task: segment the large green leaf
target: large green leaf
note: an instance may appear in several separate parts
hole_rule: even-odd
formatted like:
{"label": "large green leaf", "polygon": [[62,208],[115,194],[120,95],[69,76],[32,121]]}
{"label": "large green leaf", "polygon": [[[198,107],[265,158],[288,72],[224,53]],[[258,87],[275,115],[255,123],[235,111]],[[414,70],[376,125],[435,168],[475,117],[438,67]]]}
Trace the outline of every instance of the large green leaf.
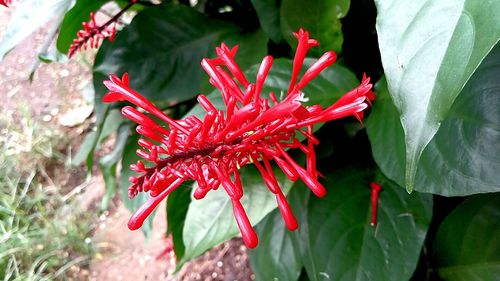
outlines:
{"label": "large green leaf", "polygon": [[320,47],[311,51],[317,54],[329,50],[340,51],[342,46],[343,39],[340,19],[344,17],[349,9],[350,0],[313,0],[309,1],[295,0],[283,0],[281,7],[281,29],[284,36],[291,46],[297,46],[297,39],[291,33],[296,32],[300,27],[310,32],[312,38],[317,39],[320,43]]}
{"label": "large green leaf", "polygon": [[[181,263],[200,255],[209,249],[225,241],[238,235],[239,231],[235,220],[233,216],[232,205],[228,196],[222,188],[208,192],[205,198],[191,202],[187,214],[183,232],[183,240],[186,248],[184,257]],[[245,194],[241,201],[248,215],[250,222],[255,225],[277,206],[275,195],[269,191],[264,183],[258,170],[252,165],[247,165],[240,170],[241,179]],[[292,184],[282,173],[276,169],[276,173],[277,179],[284,193],[287,193]],[[198,187],[195,182],[194,188]]]}
{"label": "large green leaf", "polygon": [[95,12],[99,10],[102,6],[112,0],[77,0],[74,6],[66,13],[62,22],[60,32],[57,39],[56,44],[58,50],[63,53],[67,53],[72,42],[76,37],[77,32],[82,29],[82,22],[86,22],[90,20],[89,19],[90,12]]}
{"label": "large green leaf", "polygon": [[8,26],[0,42],[0,61],[2,61],[5,55],[25,38],[38,29],[43,26],[52,19],[56,18],[56,24],[59,24],[65,12],[70,9],[74,2],[74,0],[27,0],[18,2],[12,15]]}
{"label": "large green leaf", "polygon": [[491,194],[477,195],[468,199],[456,208],[444,221],[439,228],[433,244],[434,256],[440,277],[446,280],[482,281],[483,280],[500,280],[500,193]]}
{"label": "large green leaf", "polygon": [[249,251],[249,260],[257,280],[278,280],[291,281],[298,280],[302,267],[299,248],[295,246],[293,233],[286,228],[283,223],[283,219],[279,211],[276,209],[267,215],[256,227],[256,231],[259,236],[260,240],[258,247]]}
{"label": "large green leaf", "polygon": [[409,195],[401,188],[385,180],[380,182],[383,188],[378,201],[378,218],[376,227],[370,226],[371,208],[369,183],[373,173],[352,170],[332,175],[327,175],[328,182],[324,186],[329,190],[326,198],[318,198],[311,196],[307,205],[306,221],[300,221],[300,237],[302,260],[310,280],[408,280],[415,269],[432,215],[432,196],[416,193]]}
{"label": "large green leaf", "polygon": [[[236,56],[237,60],[241,57],[247,60],[256,57],[262,57],[265,53],[267,40],[250,40],[256,38],[251,34],[239,34],[239,29],[231,24],[210,19],[190,8],[183,5],[167,4],[160,7],[154,7],[146,9],[138,13],[131,23],[118,33],[114,42],[104,42],[97,55],[94,66],[95,71],[106,74],[114,73],[120,75],[125,72],[129,73],[132,87],[145,96],[154,101],[171,102],[182,101],[193,97],[198,94],[204,77],[204,73],[200,65],[202,58],[214,56],[216,45],[222,40],[229,38],[230,43],[242,41],[250,41],[252,53],[240,53]],[[245,50],[245,45],[239,47]]]}
{"label": "large green leaf", "polygon": [[259,19],[260,24],[262,28],[274,42],[278,43],[283,41],[283,36],[280,29],[280,0],[251,0],[252,4],[256,11]]}
{"label": "large green leaf", "polygon": [[376,0],[378,14],[377,21],[377,28],[382,61],[387,78],[389,91],[399,112],[405,134],[406,152],[405,185],[409,193],[413,188],[419,160],[424,149],[429,143],[438,130],[442,122],[447,116],[454,101],[480,63],[500,38],[500,1],[451,0],[437,1],[418,0],[410,2],[406,1]]}
{"label": "large green leaf", "polygon": [[[498,77],[500,70],[500,43],[492,51],[480,66],[456,100],[435,136],[423,152],[418,167],[418,171],[415,180],[415,189],[422,192],[428,192],[448,196],[460,196],[479,193],[500,191],[500,149],[499,145],[500,141],[500,81]],[[402,185],[404,181],[405,173],[404,168],[405,158],[404,133],[398,117],[398,113],[390,98],[384,80],[377,85],[377,99],[374,105],[373,110],[366,123],[368,133],[372,146],[373,155],[377,163],[385,174]]]}

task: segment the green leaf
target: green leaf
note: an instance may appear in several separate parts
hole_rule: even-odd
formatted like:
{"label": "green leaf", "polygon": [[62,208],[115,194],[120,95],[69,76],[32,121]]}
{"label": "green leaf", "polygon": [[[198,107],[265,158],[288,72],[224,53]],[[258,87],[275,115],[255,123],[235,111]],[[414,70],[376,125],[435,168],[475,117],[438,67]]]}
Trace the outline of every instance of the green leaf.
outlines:
{"label": "green leaf", "polygon": [[320,54],[328,50],[340,51],[342,46],[343,38],[340,19],[344,17],[349,9],[350,0],[313,0],[309,1],[295,0],[283,0],[281,7],[281,27],[282,33],[291,46],[297,46],[297,39],[291,33],[296,32],[300,27],[310,32],[311,38],[317,39],[320,43],[319,48],[315,48],[311,51],[315,54]]}
{"label": "green leaf", "polygon": [[87,134],[80,146],[79,150],[75,156],[72,160],[72,165],[77,166],[86,161],[87,167],[89,174],[92,170],[93,164],[93,159],[94,153],[101,143],[113,133],[117,131],[119,127],[123,122],[124,120],[121,116],[118,110],[110,110],[108,106],[106,106],[97,109],[96,115],[98,116],[95,126],[96,130]]}
{"label": "green leaf", "polygon": [[284,39],[280,29],[280,0],[251,0],[253,6],[257,13],[261,27],[272,40],[277,43],[281,42]]}
{"label": "green leaf", "polygon": [[[136,150],[140,147],[137,143],[139,136],[138,134],[132,134],[127,140],[127,142],[124,148],[123,155],[121,162],[120,181],[120,189],[121,193],[122,201],[125,207],[133,213],[145,202],[150,198],[149,194],[144,192],[140,192],[132,199],[128,199],[128,189],[131,184],[128,179],[132,176],[136,176],[138,174],[129,169],[130,164],[135,164],[139,160],[143,159],[136,155]],[[156,213],[156,210],[154,210],[145,221],[141,229],[147,239],[152,232],[153,226],[153,219]]]}
{"label": "green leaf", "polygon": [[[187,214],[183,232],[183,240],[186,247],[184,258],[179,263],[181,264],[200,255],[209,249],[225,241],[238,235],[239,231],[235,220],[233,216],[232,205],[228,196],[222,188],[208,192],[205,198],[191,202]],[[255,225],[277,206],[274,194],[269,191],[264,183],[258,170],[252,165],[247,165],[240,170],[241,179],[245,194],[241,201],[248,215],[250,222]],[[277,178],[284,193],[287,193],[292,184],[281,172],[275,169]],[[195,182],[194,188],[198,187]]]}
{"label": "green leaf", "polygon": [[371,172],[350,170],[326,177],[328,181],[324,186],[329,190],[326,198],[319,198],[312,196],[309,200],[305,214],[306,222],[300,221],[299,229],[302,259],[308,275],[311,280],[408,280],[415,269],[432,215],[432,196],[416,193],[409,195],[401,188],[385,180],[379,182],[383,187],[378,202],[378,211],[377,226],[370,226],[371,210],[369,183],[373,176]]}
{"label": "green leaf", "polygon": [[298,280],[301,272],[302,266],[299,249],[295,246],[294,239],[294,233],[290,231],[284,226],[283,219],[279,210],[276,209],[267,215],[256,227],[256,231],[259,236],[260,241],[258,247],[249,251],[249,260],[257,280],[282,280],[291,281]]}
{"label": "green leaf", "polygon": [[433,243],[434,256],[440,277],[446,280],[463,280],[465,281],[500,280],[500,229],[500,193],[491,194],[477,195],[468,199],[456,208],[444,221],[439,228]]}
{"label": "green leaf", "polygon": [[56,42],[56,46],[58,50],[62,53],[67,53],[71,44],[76,37],[77,32],[82,29],[82,22],[87,22],[90,18],[90,13],[98,11],[102,6],[111,0],[77,0],[73,8],[68,11],[64,17],[61,27],[59,35]]}
{"label": "green leaf", "polygon": [[[114,42],[104,42],[97,55],[94,66],[95,71],[105,74],[113,73],[120,75],[125,72],[130,73],[131,84],[136,90],[153,101],[170,102],[178,102],[192,98],[199,93],[202,82],[205,76],[200,64],[201,60],[206,57],[213,57],[215,53],[215,47],[222,39],[231,38],[236,41],[250,40],[254,51],[245,56],[238,54],[236,58],[242,57],[249,59],[259,56],[261,52],[265,53],[266,40],[252,40],[254,34],[240,34],[238,28],[228,23],[211,19],[184,5],[167,4],[160,7],[154,7],[146,9],[138,13],[131,23],[118,33]],[[239,47],[245,50],[245,45]]]}
{"label": "green leaf", "polygon": [[56,18],[56,24],[58,24],[68,9],[70,9],[74,2],[74,0],[27,0],[18,2],[12,15],[8,26],[0,42],[0,62],[2,61],[5,55],[25,38],[38,29],[43,26],[52,19]]}
{"label": "green leaf", "polygon": [[183,240],[183,230],[187,212],[191,201],[191,188],[181,187],[171,193],[167,198],[167,233],[172,234],[174,250],[177,260],[181,260],[184,256],[185,246]]}
{"label": "green leaf", "polygon": [[[96,140],[98,137],[98,132],[94,131],[87,134],[80,145],[78,152],[74,156],[71,161],[71,165],[76,166],[80,165],[82,163],[88,159],[91,154],[93,158],[93,154],[95,149],[94,143],[95,145]],[[91,165],[93,165],[93,160],[91,160]]]}
{"label": "green leaf", "polygon": [[[423,152],[418,166],[418,170],[415,180],[415,189],[422,192],[428,192],[448,196],[460,196],[480,193],[500,191],[500,146],[500,110],[499,106],[500,102],[498,73],[500,72],[500,45],[499,43],[482,63],[455,101],[447,116],[443,121],[437,133]],[[374,103],[372,112],[366,123],[367,130],[371,143],[374,157],[381,170],[389,177],[403,186],[405,174],[404,168],[405,154],[404,133],[397,110],[393,104],[387,90],[385,81],[381,81],[377,87],[377,99]]]}
{"label": "green leaf", "polygon": [[437,132],[442,122],[449,114],[451,106],[469,79],[486,55],[500,39],[500,1],[455,0],[437,1],[418,0],[409,2],[405,1],[377,0],[377,28],[382,61],[387,78],[389,91],[399,112],[405,135],[406,157],[405,184],[409,193],[413,189],[419,161],[423,151]]}
{"label": "green leaf", "polygon": [[99,162],[100,169],[104,178],[105,182],[105,193],[102,199],[101,206],[101,210],[106,210],[109,205],[109,201],[115,196],[116,192],[116,170],[118,162],[121,160],[124,148],[128,138],[130,135],[130,124],[126,124],[121,126],[118,130],[118,134],[115,142],[113,151],[109,154],[102,157]]}

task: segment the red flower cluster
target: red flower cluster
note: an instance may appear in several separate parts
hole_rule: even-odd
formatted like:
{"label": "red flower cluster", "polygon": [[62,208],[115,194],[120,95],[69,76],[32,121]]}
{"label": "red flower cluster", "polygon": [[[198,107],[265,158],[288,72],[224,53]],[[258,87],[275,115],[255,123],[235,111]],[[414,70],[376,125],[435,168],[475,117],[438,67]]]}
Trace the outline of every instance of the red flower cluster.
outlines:
{"label": "red flower cluster", "polygon": [[2,5],[6,7],[8,7],[8,6],[11,2],[11,0],[0,0],[0,5]]}
{"label": "red flower cluster", "polygon": [[[257,236],[240,201],[244,193],[239,173],[240,167],[250,163],[256,166],[269,190],[276,196],[278,206],[288,228],[293,231],[299,226],[279,185],[271,164],[273,160],[291,181],[300,179],[318,196],[324,196],[326,191],[319,181],[314,146],[319,143],[313,134],[313,124],[351,116],[362,119],[363,113],[375,96],[368,78],[364,77],[361,85],[346,94],[331,106],[323,109],[320,105],[304,106],[302,89],[326,68],[335,62],[336,54],[330,51],[321,56],[304,74],[299,81],[298,76],[309,48],[319,45],[317,41],[309,38],[309,34],[301,29],[295,35],[299,41],[294,59],[291,82],[285,98],[280,102],[272,92],[268,98],[261,96],[264,82],[273,62],[272,56],[266,56],[261,63],[255,83],[250,83],[234,60],[238,47],[228,48],[224,43],[216,49],[217,57],[213,59],[203,59],[201,65],[210,77],[210,82],[221,92],[226,110],[217,109],[204,95],[198,95],[198,101],[207,113],[201,120],[193,115],[179,121],[171,118],[130,87],[127,73],[120,79],[113,75],[104,83],[110,92],[103,97],[104,102],[128,101],[165,122],[168,128],[159,125],[135,107],[127,106],[121,110],[125,117],[138,123],[137,132],[144,137],[137,142],[143,149],[137,150],[137,154],[155,165],[147,168],[141,160],[130,167],[140,176],[130,178],[132,185],[129,190],[129,196],[133,197],[139,192],[150,192],[151,198],[129,219],[128,227],[133,230],[140,228],[146,218],[162,200],[185,181],[192,178],[199,185],[194,191],[194,198],[201,199],[210,191],[222,186],[231,201],[235,218],[246,245],[253,249],[258,243]],[[297,147],[307,155],[306,168],[300,166],[286,151]],[[304,135],[307,141],[304,145],[297,137],[297,133]]]}
{"label": "red flower cluster", "polygon": [[110,41],[113,41],[116,33],[116,25],[118,20],[122,14],[133,6],[138,0],[131,0],[124,8],[109,20],[105,23],[100,26],[95,22],[95,16],[93,12],[90,13],[90,21],[82,23],[84,29],[77,31],[77,38],[75,38],[69,48],[68,53],[68,57],[70,58],[78,51],[82,49],[86,49],[87,47],[96,48],[99,46],[100,42],[106,38],[109,38]]}
{"label": "red flower cluster", "polygon": [[108,37],[110,41],[113,41],[116,33],[116,23],[104,26],[98,26],[95,20],[95,16],[92,11],[90,14],[90,21],[82,23],[84,29],[77,31],[77,37],[69,47],[68,56],[70,58],[78,51],[82,49],[86,49],[88,45],[92,48],[97,48],[102,40]]}

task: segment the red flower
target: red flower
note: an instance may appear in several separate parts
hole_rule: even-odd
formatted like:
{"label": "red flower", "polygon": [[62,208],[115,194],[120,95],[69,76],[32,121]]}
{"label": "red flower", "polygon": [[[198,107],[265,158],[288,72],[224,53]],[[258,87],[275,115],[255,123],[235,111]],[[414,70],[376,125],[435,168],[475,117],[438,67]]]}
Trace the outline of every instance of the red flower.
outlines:
{"label": "red flower", "polygon": [[2,5],[6,7],[8,7],[9,4],[10,6],[11,0],[0,0],[0,5]]}
{"label": "red flower", "polygon": [[100,42],[107,38],[111,41],[113,41],[116,33],[116,25],[119,18],[124,13],[134,5],[138,0],[131,0],[127,6],[126,6],[119,12],[109,20],[105,23],[100,26],[98,26],[95,20],[95,16],[93,12],[90,13],[90,21],[82,23],[83,29],[77,32],[77,37],[69,47],[68,56],[70,58],[78,51],[82,49],[86,49],[88,47],[92,48],[96,48],[99,46]]}
{"label": "red flower", "polygon": [[[147,167],[140,161],[130,167],[140,175],[130,178],[132,185],[129,190],[129,196],[133,197],[139,192],[149,192],[152,197],[130,218],[128,225],[131,230],[139,229],[146,218],[163,199],[186,180],[191,179],[199,183],[193,195],[197,199],[201,199],[210,191],[222,186],[231,200],[235,218],[246,245],[252,248],[257,245],[258,239],[240,202],[244,192],[239,173],[240,167],[250,163],[256,166],[269,190],[276,196],[279,209],[288,228],[293,231],[299,226],[279,185],[270,162],[275,162],[289,179],[293,181],[300,179],[318,196],[325,196],[326,190],[319,181],[314,148],[318,141],[313,134],[313,124],[324,122],[348,116],[363,117],[363,111],[375,97],[368,78],[364,77],[361,85],[345,95],[333,105],[323,109],[320,105],[304,106],[301,101],[303,97],[302,89],[324,69],[334,63],[337,54],[328,51],[310,67],[299,80],[298,76],[308,49],[318,43],[309,38],[309,34],[301,29],[296,35],[299,43],[294,59],[291,83],[286,97],[280,102],[272,92],[269,99],[261,96],[264,82],[274,60],[270,55],[264,58],[258,71],[255,83],[250,83],[234,60],[238,46],[231,49],[224,44],[215,49],[218,56],[213,59],[203,58],[201,65],[210,77],[211,84],[220,90],[226,109],[219,110],[203,95],[198,95],[198,101],[207,113],[203,119],[191,116],[181,120],[175,120],[166,115],[145,98],[130,88],[127,73],[120,79],[113,75],[104,83],[110,92],[103,97],[104,102],[128,101],[165,122],[169,128],[159,125],[135,107],[127,106],[122,109],[123,115],[139,124],[136,131],[145,138],[139,140],[140,149],[136,153],[155,166]],[[306,168],[302,167],[289,156],[287,149],[298,148],[306,154]],[[298,132],[307,138],[306,144],[301,143],[297,137]]]}
{"label": "red flower", "polygon": [[116,22],[112,25],[100,26],[96,25],[95,16],[92,11],[90,14],[90,21],[82,23],[83,29],[77,32],[77,37],[70,46],[68,53],[68,57],[72,57],[76,52],[82,49],[88,49],[86,47],[97,48],[102,40],[109,37],[109,41],[113,41],[116,31]]}

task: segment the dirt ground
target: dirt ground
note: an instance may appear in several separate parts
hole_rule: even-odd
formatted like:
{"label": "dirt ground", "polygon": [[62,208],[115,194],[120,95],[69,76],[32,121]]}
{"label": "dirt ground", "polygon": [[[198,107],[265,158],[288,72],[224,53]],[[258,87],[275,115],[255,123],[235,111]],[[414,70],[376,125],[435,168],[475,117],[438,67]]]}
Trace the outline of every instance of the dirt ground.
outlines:
{"label": "dirt ground", "polygon": [[[75,192],[80,200],[82,207],[95,214],[97,227],[92,239],[97,251],[88,268],[82,268],[82,280],[212,280],[253,280],[254,276],[249,265],[246,248],[240,239],[234,239],[215,248],[196,260],[187,264],[174,277],[175,260],[172,253],[162,254],[169,245],[169,241],[164,236],[166,225],[165,207],[159,207],[152,238],[146,243],[142,233],[129,231],[126,224],[130,214],[118,200],[114,201],[109,211],[98,216],[96,207],[104,191],[104,184],[101,176],[97,173],[86,183],[84,167],[70,170],[60,167],[60,173],[65,175],[61,183],[68,192]],[[35,52],[43,43],[47,27],[28,37],[0,63],[0,87],[3,99],[0,103],[1,114],[14,119],[25,111],[31,114],[36,121],[49,124],[62,131],[71,139],[70,143],[75,147],[68,147],[68,153],[74,153],[82,139],[82,134],[91,128],[91,118],[85,121],[77,120],[76,125],[63,122],[72,114],[81,116],[90,114],[89,103],[84,97],[92,78],[89,66],[80,59],[74,59],[65,64],[60,63],[42,64],[36,72],[32,83],[27,79],[35,59]],[[5,32],[10,16],[10,10],[2,8],[0,12],[0,39]]]}

